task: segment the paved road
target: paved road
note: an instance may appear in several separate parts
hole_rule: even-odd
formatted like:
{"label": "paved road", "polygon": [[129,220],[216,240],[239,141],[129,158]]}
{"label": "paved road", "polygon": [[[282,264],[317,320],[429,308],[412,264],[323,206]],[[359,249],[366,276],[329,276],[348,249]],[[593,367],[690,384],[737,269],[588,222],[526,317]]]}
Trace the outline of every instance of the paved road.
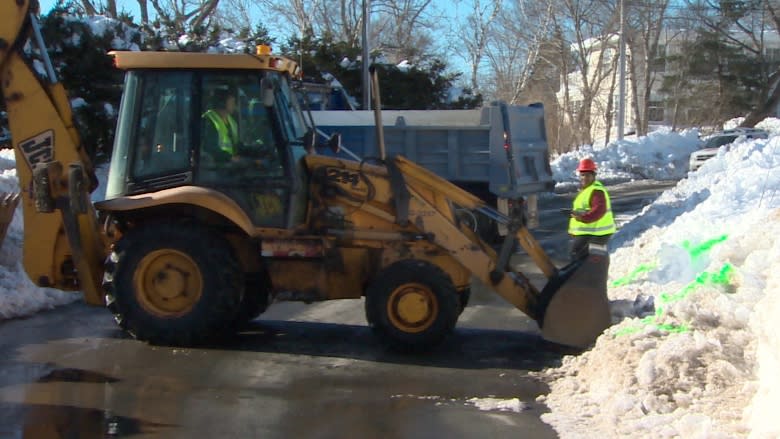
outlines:
{"label": "paved road", "polygon": [[[423,356],[404,356],[383,351],[365,325],[362,300],[345,300],[307,305],[299,303],[278,303],[229,344],[195,349],[155,347],[128,338],[116,328],[108,311],[78,303],[34,316],[0,323],[0,438],[95,438],[114,437],[169,438],[343,438],[516,437],[551,438],[557,434],[539,419],[547,408],[535,399],[549,390],[546,384],[534,377],[533,372],[558,365],[564,352],[541,341],[535,323],[477,283],[470,304],[461,317],[454,335],[433,353]],[[570,201],[572,194],[560,194],[541,201],[543,224],[549,227],[534,232],[554,257],[565,258],[565,221],[556,211]],[[662,185],[648,188],[615,189],[613,198],[636,211],[653,198]],[[537,284],[544,280],[521,254],[512,259]]]}

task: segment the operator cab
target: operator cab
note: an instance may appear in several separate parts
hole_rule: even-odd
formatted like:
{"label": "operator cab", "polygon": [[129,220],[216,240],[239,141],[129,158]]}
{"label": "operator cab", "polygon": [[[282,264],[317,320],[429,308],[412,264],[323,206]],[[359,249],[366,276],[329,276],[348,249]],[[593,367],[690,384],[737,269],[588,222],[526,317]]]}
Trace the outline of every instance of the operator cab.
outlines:
{"label": "operator cab", "polygon": [[[303,180],[305,171],[300,159],[311,147],[311,132],[306,125],[286,71],[252,68],[129,68],[126,76],[105,200],[131,195],[150,193],[179,186],[198,186],[212,189],[228,196],[238,204],[256,227],[286,228],[301,222],[304,213],[299,198],[305,197]],[[209,54],[176,54],[202,57],[203,66],[208,66]],[[251,54],[235,56],[254,58]]]}

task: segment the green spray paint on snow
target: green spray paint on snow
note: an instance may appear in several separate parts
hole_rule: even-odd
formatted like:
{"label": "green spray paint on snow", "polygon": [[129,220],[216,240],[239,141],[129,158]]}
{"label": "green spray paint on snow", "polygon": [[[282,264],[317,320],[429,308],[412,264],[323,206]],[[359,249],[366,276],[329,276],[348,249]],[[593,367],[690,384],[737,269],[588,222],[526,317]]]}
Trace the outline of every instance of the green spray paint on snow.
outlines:
{"label": "green spray paint on snow", "polygon": [[708,286],[729,285],[733,269],[732,265],[727,263],[718,271],[713,273],[709,272],[702,272],[692,281],[675,293],[671,294],[667,293],[663,293],[658,296],[656,307],[654,315],[648,316],[639,321],[643,324],[639,326],[625,328],[615,333],[616,336],[626,335],[637,332],[645,326],[652,326],[656,329],[671,333],[680,333],[689,331],[689,327],[683,324],[679,325],[667,323],[658,323],[663,315],[665,307],[673,303],[686,298],[691,292],[700,287]]}
{"label": "green spray paint on snow", "polygon": [[[686,332],[690,329],[684,324],[678,325],[666,323],[659,323],[665,308],[670,304],[685,298],[698,287],[709,286],[728,285],[733,271],[733,266],[727,263],[718,271],[713,273],[709,272],[702,272],[693,280],[680,290],[674,293],[663,293],[658,296],[654,315],[646,317],[641,320],[642,325],[623,329],[617,332],[616,336],[625,335],[637,332],[644,326],[650,325],[659,330],[671,333],[679,333]],[[691,245],[689,241],[684,241],[681,246],[687,251],[691,260],[695,261],[711,250],[714,246],[727,240],[729,236],[725,234],[706,241],[698,245]],[[620,286],[632,282],[636,275],[650,270],[654,266],[647,264],[642,264],[629,275],[614,282],[612,286]]]}
{"label": "green spray paint on snow", "polygon": [[[697,245],[692,245],[687,239],[680,244],[680,247],[687,251],[691,261],[696,261],[712,249],[715,245],[723,242],[728,239],[728,235],[724,234],[706,241]],[[613,281],[611,284],[612,287],[621,287],[633,283],[641,274],[650,272],[657,267],[657,263],[648,263],[646,264],[641,264],[630,273],[623,277]]]}
{"label": "green spray paint on snow", "polygon": [[700,244],[694,246],[687,240],[682,243],[682,248],[688,251],[690,257],[693,261],[697,260],[704,254],[710,251],[715,245],[723,242],[728,239],[728,235],[724,234],[718,237],[708,240]]}
{"label": "green spray paint on snow", "polygon": [[640,264],[637,268],[627,275],[612,282],[611,287],[618,287],[630,284],[641,274],[651,271],[656,267],[656,264]]}

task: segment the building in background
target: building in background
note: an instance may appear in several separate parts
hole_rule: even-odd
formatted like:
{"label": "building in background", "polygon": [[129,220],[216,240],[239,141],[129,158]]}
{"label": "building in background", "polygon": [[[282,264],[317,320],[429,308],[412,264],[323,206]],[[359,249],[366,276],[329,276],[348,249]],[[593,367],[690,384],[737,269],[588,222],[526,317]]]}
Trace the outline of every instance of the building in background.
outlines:
{"label": "building in background", "polygon": [[[734,62],[730,73],[727,55],[743,61],[751,52],[736,45],[720,58],[718,54],[704,53],[696,43],[698,34],[692,31],[665,30],[661,35],[655,57],[649,62],[632,62],[632,55],[643,61],[646,57],[639,50],[626,46],[626,84],[624,134],[632,134],[639,124],[645,124],[647,133],[665,125],[675,128],[700,127],[716,129],[723,119],[745,114],[750,109],[743,109],[737,114],[728,115],[735,107],[723,95],[723,84],[716,79],[714,73],[740,75],[739,67]],[[617,138],[619,90],[619,35],[587,40],[585,56],[575,52],[574,58],[581,57],[587,67],[587,74],[583,74],[582,69],[573,69],[561,76],[561,86],[556,95],[563,120],[574,133],[575,142],[586,143],[601,140],[613,140]],[[770,72],[780,66],[780,37],[774,32],[767,32],[760,40],[763,45],[759,51]],[[739,101],[740,93],[748,95],[735,88],[730,91],[732,99]],[[755,42],[749,36],[737,37],[737,41],[745,40],[746,47]],[[773,116],[780,116],[780,104],[773,111]]]}

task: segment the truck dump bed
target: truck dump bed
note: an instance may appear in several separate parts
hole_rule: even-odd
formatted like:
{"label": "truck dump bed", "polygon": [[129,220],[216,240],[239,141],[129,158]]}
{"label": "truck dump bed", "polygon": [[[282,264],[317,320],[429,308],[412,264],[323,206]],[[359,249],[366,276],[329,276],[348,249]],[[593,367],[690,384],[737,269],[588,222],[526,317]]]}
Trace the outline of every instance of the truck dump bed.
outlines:
{"label": "truck dump bed", "polygon": [[[381,114],[387,154],[391,156],[399,154],[404,156],[450,181],[462,184],[484,184],[496,196],[511,199],[551,190],[555,184],[549,164],[548,146],[544,124],[544,112],[541,106],[512,106],[498,102],[478,109],[468,110],[420,110],[398,111],[383,110]],[[320,130],[328,134],[341,132],[343,146],[363,158],[379,156],[373,111],[312,111],[314,122]],[[511,145],[512,175],[505,145]]]}

